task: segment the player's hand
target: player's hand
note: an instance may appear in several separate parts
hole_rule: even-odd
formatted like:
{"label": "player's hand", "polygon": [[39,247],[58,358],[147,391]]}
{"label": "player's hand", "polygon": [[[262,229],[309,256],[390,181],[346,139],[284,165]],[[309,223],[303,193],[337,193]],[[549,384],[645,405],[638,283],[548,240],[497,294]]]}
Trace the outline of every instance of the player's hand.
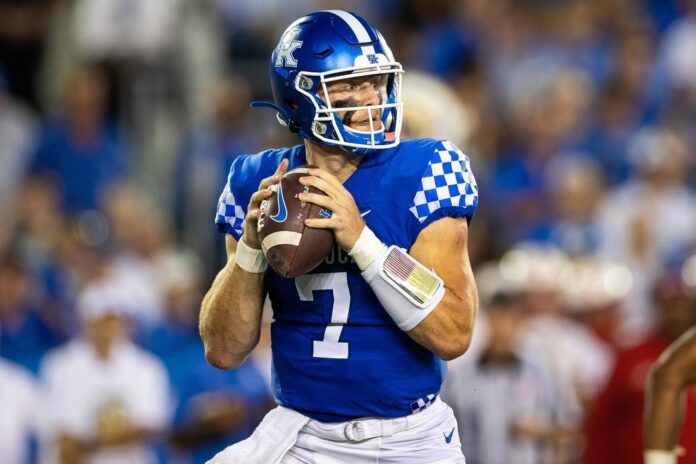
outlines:
{"label": "player's hand", "polygon": [[257,228],[257,224],[261,213],[260,208],[261,202],[273,195],[273,191],[270,186],[279,183],[287,170],[289,163],[287,159],[283,159],[272,176],[265,178],[260,182],[258,190],[251,196],[247,209],[247,214],[244,222],[243,231],[243,239],[245,244],[251,248],[257,249],[261,249]]}
{"label": "player's hand", "polygon": [[300,200],[315,204],[332,212],[332,217],[323,219],[306,219],[305,224],[309,227],[333,230],[337,242],[345,251],[350,251],[353,247],[364,227],[365,223],[351,194],[332,174],[320,169],[308,169],[308,176],[301,177],[299,180],[301,184],[311,186],[323,191],[326,195],[311,193],[302,193],[297,196]]}

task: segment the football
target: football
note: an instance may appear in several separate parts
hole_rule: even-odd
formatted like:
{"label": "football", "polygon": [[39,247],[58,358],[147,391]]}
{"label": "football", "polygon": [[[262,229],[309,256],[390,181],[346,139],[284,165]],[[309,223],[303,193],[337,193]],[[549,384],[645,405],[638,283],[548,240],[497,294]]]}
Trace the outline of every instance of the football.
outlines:
{"label": "football", "polygon": [[300,192],[323,194],[323,192],[313,187],[302,185],[298,180],[306,174],[308,168],[316,168],[312,165],[304,165],[286,173],[280,182],[272,187],[276,194],[263,201],[260,208],[261,212],[258,223],[258,231],[262,249],[272,269],[284,277],[296,277],[307,273],[314,269],[328,256],[335,244],[334,234],[331,230],[306,227],[303,221],[308,218],[327,218],[331,216],[331,212],[314,204],[300,201],[297,197]]}

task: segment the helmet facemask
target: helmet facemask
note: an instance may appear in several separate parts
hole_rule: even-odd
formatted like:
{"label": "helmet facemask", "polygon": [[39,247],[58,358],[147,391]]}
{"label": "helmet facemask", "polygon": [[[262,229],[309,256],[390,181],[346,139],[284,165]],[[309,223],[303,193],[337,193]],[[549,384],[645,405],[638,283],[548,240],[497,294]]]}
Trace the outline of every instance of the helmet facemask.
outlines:
{"label": "helmet facemask", "polygon": [[[348,151],[359,154],[367,154],[375,150],[391,148],[399,144],[403,109],[401,98],[401,78],[403,71],[400,64],[392,62],[387,64],[342,69],[321,73],[299,72],[295,80],[295,88],[314,104],[314,115],[311,127],[312,135],[318,140],[328,145],[344,147]],[[367,104],[357,101],[354,96],[358,91],[349,89],[367,84],[373,85],[378,102]],[[355,118],[360,118],[361,128],[350,127],[355,123]],[[336,91],[336,83],[341,83]],[[345,90],[340,89],[344,84]]]}

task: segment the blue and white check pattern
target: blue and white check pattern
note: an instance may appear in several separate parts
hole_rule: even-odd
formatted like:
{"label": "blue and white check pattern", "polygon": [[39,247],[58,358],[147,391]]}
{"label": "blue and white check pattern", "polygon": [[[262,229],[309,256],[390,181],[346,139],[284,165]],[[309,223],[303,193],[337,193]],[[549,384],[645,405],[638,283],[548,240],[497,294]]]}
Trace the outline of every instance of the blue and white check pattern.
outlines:
{"label": "blue and white check pattern", "polygon": [[421,185],[413,200],[413,206],[409,209],[420,222],[424,221],[435,211],[444,207],[461,207],[473,210],[477,204],[478,190],[475,179],[471,171],[469,158],[465,155],[450,141],[444,141],[439,143],[431,160],[421,180]]}
{"label": "blue and white check pattern", "polygon": [[425,397],[420,398],[416,401],[410,404],[410,408],[412,415],[425,409],[432,403],[436,396],[434,394],[430,394]]}
{"label": "blue and white check pattern", "polygon": [[230,190],[229,183],[227,183],[219,199],[215,223],[220,224],[228,224],[238,236],[242,234],[243,228],[243,223],[245,216],[245,212],[238,203],[234,195]]}

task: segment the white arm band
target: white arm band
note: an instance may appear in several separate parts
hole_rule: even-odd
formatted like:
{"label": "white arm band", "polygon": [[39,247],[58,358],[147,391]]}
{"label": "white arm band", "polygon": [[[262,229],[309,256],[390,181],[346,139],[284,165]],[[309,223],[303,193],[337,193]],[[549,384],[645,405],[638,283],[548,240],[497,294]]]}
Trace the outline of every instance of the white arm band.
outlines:
{"label": "white arm band", "polygon": [[677,464],[677,454],[674,452],[663,450],[646,450],[644,453],[644,460],[645,464]]}
{"label": "white arm band", "polygon": [[242,237],[238,242],[235,257],[235,263],[244,270],[251,273],[263,273],[267,269],[268,263],[263,251],[259,249],[254,249],[246,245]]}
{"label": "white arm band", "polygon": [[432,271],[426,268],[403,250],[395,246],[388,247],[377,238],[366,225],[354,246],[349,252],[362,272],[362,276],[370,286],[384,308],[401,330],[408,331],[418,325],[441,301],[445,292],[443,281]]}

